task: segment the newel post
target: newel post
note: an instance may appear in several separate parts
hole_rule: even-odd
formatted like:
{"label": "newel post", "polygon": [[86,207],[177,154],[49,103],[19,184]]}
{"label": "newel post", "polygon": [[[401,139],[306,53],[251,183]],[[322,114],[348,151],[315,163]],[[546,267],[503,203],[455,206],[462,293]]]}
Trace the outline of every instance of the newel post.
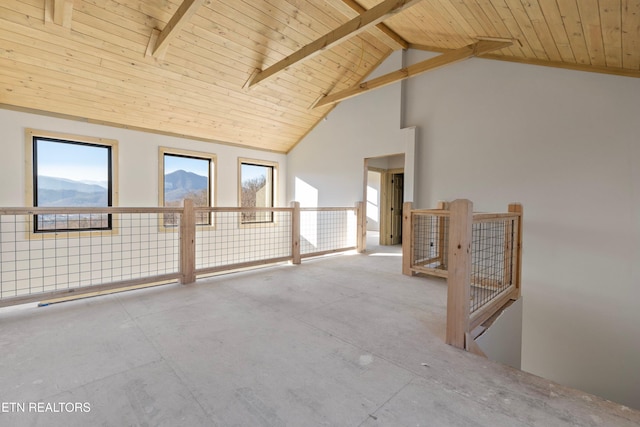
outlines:
{"label": "newel post", "polygon": [[363,253],[366,249],[366,223],[364,203],[360,201],[356,202],[355,206],[357,222],[357,232],[356,249],[358,253]]}
{"label": "newel post", "polygon": [[403,207],[402,241],[402,274],[410,276],[413,274],[411,268],[413,254],[414,236],[412,222],[412,212],[413,206],[412,202],[404,202]]}
{"label": "newel post", "polygon": [[187,284],[196,282],[195,265],[195,250],[196,220],[193,200],[189,199],[185,199],[180,224],[180,284]]}
{"label": "newel post", "polygon": [[291,216],[292,214],[292,247],[291,251],[292,255],[292,264],[301,264],[300,239],[301,222],[300,213],[300,203],[296,201],[291,202],[292,211]]}
{"label": "newel post", "polygon": [[508,205],[508,212],[520,214],[517,222],[517,226],[515,227],[514,234],[515,234],[513,243],[515,246],[515,260],[513,264],[513,269],[512,273],[513,281],[516,287],[516,293],[514,297],[516,299],[520,298],[521,294],[521,281],[522,259],[522,241],[523,219],[523,206],[519,203],[512,203]]}
{"label": "newel post", "polygon": [[[438,246],[437,257],[438,257],[442,267],[447,271],[448,259],[448,246],[447,248],[448,240],[448,218],[443,216],[438,219]],[[439,201],[437,204],[437,209],[442,210],[449,210],[449,202],[443,201]]]}
{"label": "newel post", "polygon": [[464,199],[454,200],[450,205],[449,243],[448,248],[448,271],[447,286],[448,284],[446,343],[465,350],[465,336],[469,327],[470,307],[470,287],[472,260],[471,249],[472,236],[473,206],[471,201]]}

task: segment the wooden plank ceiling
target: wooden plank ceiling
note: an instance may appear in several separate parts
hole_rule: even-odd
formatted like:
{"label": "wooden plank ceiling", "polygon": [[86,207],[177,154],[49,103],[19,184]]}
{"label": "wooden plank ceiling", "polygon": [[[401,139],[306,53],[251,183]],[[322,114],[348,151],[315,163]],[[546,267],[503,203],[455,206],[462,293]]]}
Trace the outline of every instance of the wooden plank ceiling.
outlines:
{"label": "wooden plank ceiling", "polygon": [[[287,152],[326,115],[332,106],[317,102],[324,96],[353,89],[393,51],[407,47],[446,53],[476,43],[479,38],[512,39],[511,46],[481,55],[489,58],[640,77],[640,0],[424,0],[420,1],[342,0],[97,0],[3,0],[0,4],[0,107],[36,111],[94,122],[282,152]],[[353,19],[377,6],[397,11],[361,32],[363,21]],[[351,23],[357,31],[351,35],[342,34]]]}

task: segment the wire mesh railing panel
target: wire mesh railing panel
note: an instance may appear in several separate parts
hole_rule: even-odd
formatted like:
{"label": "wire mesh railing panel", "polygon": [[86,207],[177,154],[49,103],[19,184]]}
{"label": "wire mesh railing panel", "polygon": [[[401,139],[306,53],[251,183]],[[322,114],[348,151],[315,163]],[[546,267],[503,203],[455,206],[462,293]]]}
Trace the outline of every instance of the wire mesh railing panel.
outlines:
{"label": "wire mesh railing panel", "polygon": [[[236,211],[217,211],[213,208],[213,227],[197,227],[196,232],[196,270],[219,268],[241,264],[286,258],[292,256],[292,210],[260,210],[255,217],[246,215],[248,211],[240,209]],[[256,223],[255,218],[266,219]],[[251,222],[246,221],[250,216]]]}
{"label": "wire mesh railing panel", "polygon": [[472,228],[472,249],[471,290],[470,312],[473,313],[490,302],[513,284],[514,280],[512,273],[516,255],[514,241],[517,219],[510,218],[488,221],[474,222]]}
{"label": "wire mesh railing panel", "polygon": [[[157,212],[139,213],[105,213],[61,214],[62,222],[45,220],[48,215],[16,214],[0,214],[0,299],[52,292],[179,273],[179,233],[160,231]],[[89,226],[96,223],[92,218],[99,218],[100,226],[107,224],[106,217],[112,229],[89,230],[82,226],[83,220]],[[34,225],[39,222],[40,228],[46,223],[47,232],[34,233]],[[79,230],[67,230],[71,227],[83,228]]]}
{"label": "wire mesh railing panel", "polygon": [[300,214],[300,254],[309,256],[318,253],[318,254],[355,248],[357,244],[357,217],[356,210],[352,208],[337,208],[333,209],[327,208],[302,208]]}
{"label": "wire mesh railing panel", "polygon": [[413,213],[412,226],[413,224],[413,248],[411,266],[416,267],[445,270],[447,269],[447,259],[449,232],[449,217],[441,215],[422,213]]}
{"label": "wire mesh railing panel", "polygon": [[[0,208],[0,306],[52,298],[71,292],[78,294],[177,279],[184,283],[195,281],[194,273],[208,273],[288,260],[299,261],[301,245],[306,255],[356,248],[359,216],[355,208],[321,208],[302,210],[296,208],[196,208],[189,204],[182,208],[113,208],[62,207],[58,208]],[[294,236],[301,227],[302,233]]]}

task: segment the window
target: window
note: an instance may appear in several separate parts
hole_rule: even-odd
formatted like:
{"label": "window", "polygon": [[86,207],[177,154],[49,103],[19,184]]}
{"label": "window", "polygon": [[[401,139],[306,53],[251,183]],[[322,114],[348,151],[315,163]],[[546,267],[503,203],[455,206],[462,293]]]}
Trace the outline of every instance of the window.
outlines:
{"label": "window", "polygon": [[[33,184],[31,197],[34,207],[106,207],[114,205],[114,176],[113,163],[117,150],[117,142],[95,138],[79,137],[27,130],[28,143],[32,165],[31,169]],[[42,233],[61,231],[110,230],[112,226],[112,219],[110,214],[70,214],[34,215],[34,232]]]}
{"label": "window", "polygon": [[[277,167],[277,163],[248,160],[240,159],[240,207],[274,207]],[[242,215],[242,223],[262,223],[273,222],[273,212],[244,212]]]}
{"label": "window", "polygon": [[[213,207],[213,173],[215,169],[215,155],[210,154],[164,148],[160,149],[161,157],[161,205],[166,207],[183,206],[184,199],[192,199],[195,207]],[[196,225],[212,225],[212,215],[208,212],[198,212],[196,218]],[[164,227],[178,226],[178,219],[172,214],[165,214],[164,219]]]}

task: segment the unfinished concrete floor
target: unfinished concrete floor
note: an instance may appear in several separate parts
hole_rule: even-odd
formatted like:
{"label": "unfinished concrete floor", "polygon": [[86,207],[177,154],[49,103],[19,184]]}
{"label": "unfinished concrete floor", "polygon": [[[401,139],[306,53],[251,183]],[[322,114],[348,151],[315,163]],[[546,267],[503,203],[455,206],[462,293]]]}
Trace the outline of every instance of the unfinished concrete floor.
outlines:
{"label": "unfinished concrete floor", "polygon": [[[36,308],[13,308],[0,311],[0,390],[1,426],[129,426],[534,426],[640,426],[640,413],[447,346],[443,343],[446,293],[445,282],[401,276],[399,248],[386,251],[361,255],[345,255],[306,261],[300,266],[282,266],[206,279],[189,286],[171,285]],[[60,403],[86,403],[82,411],[68,413]],[[64,412],[29,412],[34,402],[43,402],[34,411],[60,410]]]}

